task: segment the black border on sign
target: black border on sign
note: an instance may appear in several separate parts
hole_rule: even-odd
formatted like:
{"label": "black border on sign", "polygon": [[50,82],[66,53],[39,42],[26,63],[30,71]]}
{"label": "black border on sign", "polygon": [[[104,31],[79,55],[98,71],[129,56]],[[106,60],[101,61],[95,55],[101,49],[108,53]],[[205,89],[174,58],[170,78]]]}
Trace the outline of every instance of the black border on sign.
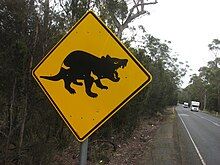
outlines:
{"label": "black border on sign", "polygon": [[[59,113],[62,118],[63,118],[65,122],[71,130],[75,135],[80,142],[84,141],[84,140],[104,123],[109,118],[121,108],[127,102],[133,97],[146,85],[152,80],[152,76],[150,74],[127,49],[111,31],[106,26],[92,11],[88,11],[70,30],[51,50],[50,51],[39,63],[33,70],[32,73],[33,76],[37,81],[40,86],[46,94],[49,99],[52,103],[53,105]],[[94,17],[103,27],[112,37],[123,49],[137,65],[143,72],[147,75],[148,79],[130,95],[113,110],[102,120],[95,126],[86,134],[81,138],[80,137],[62,113],[62,112],[53,100],[47,91],[41,83],[35,74],[35,72],[38,68],[50,55],[67,36],[82,22],[87,15],[90,15],[88,14],[92,14]]]}

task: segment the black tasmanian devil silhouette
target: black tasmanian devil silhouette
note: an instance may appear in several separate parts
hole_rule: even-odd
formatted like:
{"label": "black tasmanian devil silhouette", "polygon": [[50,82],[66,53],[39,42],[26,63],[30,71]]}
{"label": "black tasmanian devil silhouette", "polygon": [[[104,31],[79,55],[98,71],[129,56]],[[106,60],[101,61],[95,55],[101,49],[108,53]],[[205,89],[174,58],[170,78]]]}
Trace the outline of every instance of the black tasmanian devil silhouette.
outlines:
{"label": "black tasmanian devil silhouette", "polygon": [[[65,88],[67,90],[72,94],[76,93],[76,91],[69,85],[72,83],[82,86],[84,84],[81,82],[76,81],[79,80],[84,80],[85,88],[87,95],[91,97],[95,97],[99,96],[97,94],[92,92],[91,88],[94,82],[95,83],[97,87],[101,88],[102,89],[108,89],[108,87],[103,85],[100,80],[106,78],[114,82],[118,82],[120,79],[118,75],[117,69],[122,68],[124,68],[127,64],[128,60],[127,59],[123,59],[113,58],[108,55],[106,57],[102,56],[103,57],[99,58],[89,53],[82,51],[73,51],[64,59],[63,64],[58,74],[53,76],[39,76],[42,78],[54,81],[57,81],[63,79]],[[96,76],[97,78],[92,77],[92,74]]]}

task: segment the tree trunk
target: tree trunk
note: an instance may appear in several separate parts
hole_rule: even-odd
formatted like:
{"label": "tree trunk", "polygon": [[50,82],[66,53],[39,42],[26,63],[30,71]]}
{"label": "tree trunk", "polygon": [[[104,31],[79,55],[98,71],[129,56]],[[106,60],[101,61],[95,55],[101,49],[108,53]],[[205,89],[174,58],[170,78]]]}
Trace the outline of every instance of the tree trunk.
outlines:
{"label": "tree trunk", "polygon": [[45,55],[46,50],[47,52],[48,46],[48,31],[49,17],[49,0],[45,0],[44,7],[45,5],[44,16],[44,20],[43,35],[43,54],[41,55]]}
{"label": "tree trunk", "polygon": [[[28,67],[27,72],[25,68],[23,79],[24,81],[25,94],[24,103],[24,110],[22,116],[23,117],[21,123],[20,133],[19,136],[18,151],[18,155],[21,155],[22,148],[24,135],[25,125],[26,120],[28,112],[28,100],[30,95],[29,92],[29,86],[32,69],[33,63],[33,54],[34,54],[37,43],[38,34],[39,32],[38,21],[37,19],[35,30],[35,34],[33,40],[33,45],[30,46],[33,48],[31,48],[29,53],[30,57],[28,60]],[[32,6],[34,2],[35,1],[32,1]],[[45,4],[46,2],[49,0],[46,0]],[[49,20],[45,21],[48,22],[48,21]],[[49,8],[49,3],[48,6]],[[49,9],[48,12],[49,14]]]}
{"label": "tree trunk", "polygon": [[26,87],[25,92],[26,90],[25,98],[24,107],[23,118],[21,124],[20,134],[19,143],[18,152],[19,156],[21,154],[21,150],[23,142],[24,134],[25,124],[27,116],[28,105],[29,91],[29,84],[30,80],[31,72],[33,61],[33,56],[31,53],[30,57],[29,68],[26,80],[25,89]]}
{"label": "tree trunk", "polygon": [[217,112],[220,113],[220,85],[218,85],[218,93],[217,98],[218,96],[217,108]]}
{"label": "tree trunk", "polygon": [[19,157],[21,154],[21,150],[23,142],[24,132],[25,125],[27,114],[27,110],[28,106],[27,108],[28,104],[27,106],[28,98],[27,94],[26,92],[25,99],[25,104],[24,102],[25,106],[23,114],[23,118],[21,124],[20,134],[19,139],[18,153]]}
{"label": "tree trunk", "polygon": [[5,162],[7,165],[6,161],[7,163],[8,152],[10,143],[10,139],[12,134],[12,130],[13,118],[13,109],[15,101],[15,91],[17,83],[17,79],[15,76],[13,87],[11,99],[10,103],[9,114],[9,130],[8,137],[6,142],[5,155]]}
{"label": "tree trunk", "polygon": [[207,96],[207,91],[205,90],[204,98],[204,102],[203,111],[206,110],[206,106]]}

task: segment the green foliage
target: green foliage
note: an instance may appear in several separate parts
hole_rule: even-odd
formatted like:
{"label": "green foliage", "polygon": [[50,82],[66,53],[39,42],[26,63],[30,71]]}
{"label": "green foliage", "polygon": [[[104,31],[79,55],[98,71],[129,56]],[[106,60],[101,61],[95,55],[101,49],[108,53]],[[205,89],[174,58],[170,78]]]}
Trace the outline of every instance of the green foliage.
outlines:
{"label": "green foliage", "polygon": [[186,102],[190,103],[192,101],[190,100],[195,100],[200,102],[200,107],[201,105],[200,110],[204,105],[204,98],[205,92],[206,88],[205,90],[205,85],[203,81],[200,76],[198,76],[194,74],[195,75],[192,75],[190,82],[191,84],[186,87],[186,88],[179,92],[179,97],[178,99],[180,103]]}
{"label": "green foliage", "polygon": [[216,58],[218,53],[219,53],[220,47],[220,40],[218,39],[213,39],[212,43],[211,43],[208,45],[210,52],[211,50],[214,54]]}
{"label": "green foliage", "polygon": [[126,17],[128,12],[128,8],[126,2],[123,0],[114,0],[110,1],[106,1],[106,6],[108,13],[117,17],[121,20],[124,20]]}

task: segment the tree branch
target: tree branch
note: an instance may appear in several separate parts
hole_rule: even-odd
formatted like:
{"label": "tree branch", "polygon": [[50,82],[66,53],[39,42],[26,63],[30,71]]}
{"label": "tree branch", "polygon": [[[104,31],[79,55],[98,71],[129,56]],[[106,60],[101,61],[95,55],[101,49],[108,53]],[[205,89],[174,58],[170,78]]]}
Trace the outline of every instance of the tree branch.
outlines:
{"label": "tree branch", "polygon": [[127,23],[129,23],[129,19],[131,21],[135,18],[139,17],[141,15],[146,13],[148,11],[144,11],[142,7],[142,9],[139,13],[139,10],[137,10],[138,12],[136,14],[132,15],[133,12],[135,8],[137,8],[139,6],[144,6],[158,3],[157,0],[153,1],[155,2],[143,3],[135,4],[130,10],[130,11],[126,20],[124,24]]}
{"label": "tree branch", "polygon": [[139,6],[144,6],[153,4],[157,4],[158,3],[157,0],[153,1],[155,2],[143,3],[135,4],[130,10],[130,12],[133,12],[134,8],[135,8]]}
{"label": "tree branch", "polygon": [[[138,11],[140,10],[136,7],[141,6],[144,6],[158,3],[157,0],[153,1],[155,2],[141,3],[135,3],[135,4],[130,10],[128,16],[126,20],[123,24],[125,26],[127,26],[127,24],[134,20],[136,18],[140,16],[141,15],[145,14],[146,13],[150,13],[148,12],[143,10],[143,7],[141,11]],[[133,12],[135,8],[137,8],[137,13],[133,14]]]}
{"label": "tree branch", "polygon": [[1,133],[4,137],[8,138],[8,134],[7,136],[4,132],[0,131],[0,135]]}
{"label": "tree branch", "polygon": [[111,15],[113,21],[115,24],[118,29],[121,25],[117,18],[116,18],[114,14]]}

